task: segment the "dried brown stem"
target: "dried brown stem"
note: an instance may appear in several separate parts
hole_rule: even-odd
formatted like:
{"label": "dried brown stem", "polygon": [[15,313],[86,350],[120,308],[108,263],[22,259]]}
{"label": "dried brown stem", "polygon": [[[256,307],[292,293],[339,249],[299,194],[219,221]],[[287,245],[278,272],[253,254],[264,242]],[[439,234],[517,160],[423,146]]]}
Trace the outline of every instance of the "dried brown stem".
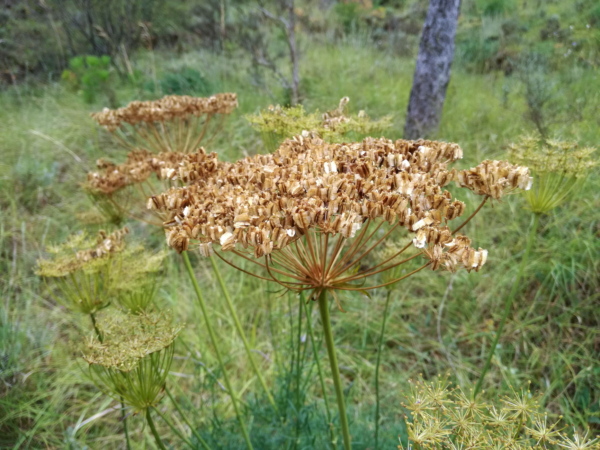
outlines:
{"label": "dried brown stem", "polygon": [[454,234],[464,227],[464,226],[468,224],[471,219],[479,212],[489,198],[489,196],[485,196],[483,200],[476,210],[462,223],[459,227],[452,231],[452,234]]}

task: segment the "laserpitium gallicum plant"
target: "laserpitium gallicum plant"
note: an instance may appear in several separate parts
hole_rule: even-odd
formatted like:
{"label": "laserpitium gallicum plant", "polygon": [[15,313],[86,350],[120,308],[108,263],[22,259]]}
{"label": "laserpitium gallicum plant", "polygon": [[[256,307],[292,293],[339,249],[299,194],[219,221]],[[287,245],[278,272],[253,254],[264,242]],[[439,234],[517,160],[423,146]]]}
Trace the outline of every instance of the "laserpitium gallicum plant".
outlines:
{"label": "laserpitium gallicum plant", "polygon": [[[345,450],[351,449],[351,436],[331,325],[329,297],[343,310],[343,294],[390,287],[424,269],[479,271],[488,258],[487,250],[472,247],[470,238],[458,232],[477,214],[489,199],[497,200],[517,188],[531,192],[532,180],[526,164],[518,166],[504,161],[486,161],[468,170],[454,170],[450,164],[463,157],[459,145],[432,141],[411,141],[368,138],[360,142],[332,143],[346,139],[349,133],[371,133],[387,126],[389,119],[373,122],[361,113],[355,118],[346,115],[347,98],[342,99],[338,108],[319,117],[317,113],[308,116],[301,108],[274,108],[250,120],[259,130],[285,140],[274,153],[245,158],[234,163],[219,161],[217,154],[198,149],[215,114],[228,115],[238,101],[233,93],[204,99],[171,96],[155,102],[133,102],[128,107],[95,115],[95,119],[112,133],[125,148],[132,149],[125,163],[118,165],[99,160],[100,171],[89,173],[86,188],[104,210],[165,227],[168,244],[181,253],[200,305],[206,329],[212,344],[247,448],[253,445],[229,377],[207,307],[186,250],[196,247],[200,255],[208,257],[251,365],[276,412],[277,408],[251,350],[215,258],[243,272],[265,280],[318,303],[339,412],[339,419]],[[130,274],[131,285],[139,287],[129,291],[127,279],[112,284],[122,308],[131,312],[122,319],[108,319],[106,330],[100,326],[88,360],[104,378],[95,377],[102,389],[137,410],[145,410],[148,422],[153,427],[150,412],[161,395],[126,398],[124,389],[134,388],[138,368],[152,378],[147,385],[163,385],[172,353],[172,339],[156,339],[169,344],[147,353],[137,353],[128,338],[116,339],[110,324],[150,321],[152,299],[156,291],[156,281],[141,284],[147,273],[155,273],[162,255]],[[483,197],[481,204],[457,228],[449,224],[465,213],[465,204],[444,188],[453,183]],[[139,354],[131,369],[115,355]],[[225,253],[232,254],[253,264],[256,270],[243,268]],[[129,380],[118,389],[109,384],[115,379]],[[447,441],[447,448],[468,448],[460,443]],[[430,421],[431,428],[444,435],[443,427]],[[412,437],[419,435],[417,419],[412,429]],[[185,442],[192,444],[173,427],[173,432]],[[103,361],[99,348],[112,356]],[[100,363],[107,360],[121,361],[115,365]],[[420,262],[416,268],[404,270],[411,263]],[[164,445],[153,428],[159,447]],[[195,436],[196,430],[184,416]],[[318,365],[322,386],[324,377]],[[132,353],[122,350],[129,345]]]}
{"label": "laserpitium gallicum plant", "polygon": [[[193,242],[205,257],[214,254],[235,268],[259,278],[274,282],[291,291],[309,291],[309,298],[318,302],[338,404],[344,447],[351,450],[351,439],[330,319],[328,297],[330,293],[341,310],[340,292],[349,291],[363,292],[396,283],[428,267],[433,270],[442,267],[453,271],[463,267],[468,271],[480,269],[486,262],[487,250],[471,248],[471,239],[450,229],[447,223],[463,214],[466,206],[442,188],[453,182],[484,196],[483,204],[488,197],[499,198],[508,190],[531,188],[531,179],[527,168],[500,161],[485,161],[475,168],[458,172],[447,165],[463,156],[459,145],[428,141],[395,141],[369,138],[357,143],[329,144],[307,132],[283,143],[276,153],[246,158],[233,164],[222,164],[212,176],[152,198],[151,207],[169,214],[166,223],[168,244],[180,252],[186,252]],[[363,268],[360,263],[380,244],[402,228],[415,235],[392,256],[368,268]],[[421,266],[406,274],[385,282],[366,283],[368,279],[419,257],[425,260]],[[260,273],[244,270],[224,256],[224,252],[230,252],[256,265]],[[412,247],[418,251],[403,259],[398,258]],[[221,245],[221,253],[214,251],[213,244]]]}
{"label": "laserpitium gallicum plant", "polygon": [[[83,186],[99,210],[113,222],[118,223],[127,217],[161,226],[159,220],[145,216],[143,207],[147,198],[167,188],[169,180],[180,163],[189,153],[194,152],[198,158],[211,158],[211,154],[202,156],[201,144],[208,145],[220,131],[225,120],[237,106],[237,94],[225,93],[209,97],[167,96],[155,101],[135,101],[122,108],[95,113],[91,116],[98,124],[111,133],[118,144],[129,152],[125,163],[118,164],[102,159],[97,161],[98,170],[89,173],[87,181]],[[155,182],[153,175],[161,181]]]}

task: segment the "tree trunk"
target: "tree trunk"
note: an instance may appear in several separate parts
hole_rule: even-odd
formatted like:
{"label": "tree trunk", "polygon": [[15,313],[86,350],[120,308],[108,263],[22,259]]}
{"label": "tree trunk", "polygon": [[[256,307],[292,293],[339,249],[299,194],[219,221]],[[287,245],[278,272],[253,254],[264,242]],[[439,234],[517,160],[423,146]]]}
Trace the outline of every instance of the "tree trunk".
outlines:
{"label": "tree trunk", "polygon": [[408,109],[404,133],[404,139],[416,139],[426,137],[437,131],[440,122],[448,84],[450,79],[451,67],[454,54],[454,45],[460,6],[460,0],[430,0],[428,11],[423,28]]}
{"label": "tree trunk", "polygon": [[299,101],[299,75],[298,58],[296,44],[295,30],[296,18],[294,8],[294,0],[288,0],[288,11],[289,17],[288,22],[288,42],[290,53],[290,58],[292,66],[292,106],[296,106]]}

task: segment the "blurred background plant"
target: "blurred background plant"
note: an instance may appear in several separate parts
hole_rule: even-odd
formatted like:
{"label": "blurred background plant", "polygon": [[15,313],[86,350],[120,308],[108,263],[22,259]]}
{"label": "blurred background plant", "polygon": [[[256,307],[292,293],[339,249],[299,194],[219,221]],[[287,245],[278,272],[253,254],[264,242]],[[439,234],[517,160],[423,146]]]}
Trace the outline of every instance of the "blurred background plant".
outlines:
{"label": "blurred background plant", "polygon": [[322,114],[317,110],[308,114],[301,105],[293,107],[270,106],[256,115],[247,115],[246,118],[253,128],[259,132],[267,150],[271,152],[275,151],[284,140],[300,134],[304,131],[315,132],[327,142],[355,141],[368,136],[380,136],[386,128],[390,128],[392,120],[390,115],[377,120],[371,120],[363,110],[359,111],[357,115],[349,115],[347,106],[350,100],[347,96],[340,100],[338,107]]}
{"label": "blurred background plant", "polygon": [[74,57],[69,60],[69,68],[64,70],[61,76],[61,80],[71,89],[75,92],[81,92],[85,103],[94,103],[99,93],[104,94],[109,105],[114,108],[118,105],[115,92],[111,86],[110,57],[106,55],[100,57],[92,56],[80,56]]}

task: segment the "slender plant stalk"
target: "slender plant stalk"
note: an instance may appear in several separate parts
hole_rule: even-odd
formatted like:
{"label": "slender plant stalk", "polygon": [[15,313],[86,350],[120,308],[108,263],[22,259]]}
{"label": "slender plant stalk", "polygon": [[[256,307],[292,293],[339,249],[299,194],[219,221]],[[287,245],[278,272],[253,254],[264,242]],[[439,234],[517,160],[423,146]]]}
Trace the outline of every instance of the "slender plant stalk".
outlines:
{"label": "slender plant stalk", "polygon": [[256,363],[251,349],[246,337],[242,326],[237,315],[232,301],[230,295],[213,256],[211,256],[210,259],[213,269],[225,298],[230,313],[233,319],[238,333],[243,342],[248,358],[259,381],[270,403],[275,411],[279,414],[279,412],[274,399],[269,390],[259,368]]}
{"label": "slender plant stalk", "polygon": [[380,402],[379,379],[379,372],[383,340],[387,318],[390,299],[391,299],[391,289],[388,289],[386,299],[383,318],[381,328],[378,345],[377,360],[376,359],[375,376],[376,404],[375,415],[375,450],[378,450],[378,439],[380,420]]}
{"label": "slender plant stalk", "polygon": [[340,422],[343,438],[345,450],[351,450],[351,439],[346,411],[345,400],[339,370],[329,312],[329,305],[327,299],[327,290],[323,289],[320,294],[318,299],[321,318],[326,345],[336,394],[339,412]]}
{"label": "slender plant stalk", "polygon": [[334,449],[337,449],[337,444],[334,433],[333,424],[326,387],[324,379],[324,375],[315,341],[311,320],[311,316],[307,307],[304,292],[300,292],[300,298],[302,303],[307,317],[307,329],[311,342],[311,346],[313,350],[313,356],[317,366],[318,374],[323,394],[330,433],[331,442]]}
{"label": "slender plant stalk", "polygon": [[238,403],[230,382],[219,348],[217,338],[210,322],[206,305],[192,268],[187,252],[183,250],[182,255],[186,268],[192,283],[205,321],[205,325],[210,337],[222,372],[226,388],[230,396],[235,413],[241,428],[246,445],[249,450],[253,450],[249,435],[246,428],[245,423],[240,411]]}
{"label": "slender plant stalk", "polygon": [[200,443],[205,450],[212,450],[206,442],[196,430],[187,416],[182,410],[180,406],[176,401],[168,388],[165,388],[167,394],[169,398],[175,407],[182,418],[190,428],[193,434]]}
{"label": "slender plant stalk", "polygon": [[101,344],[103,341],[101,334],[98,329],[96,320],[95,315],[94,313],[91,313],[90,316],[92,323],[94,329],[97,337]]}
{"label": "slender plant stalk", "polygon": [[[123,427],[125,437],[126,441],[126,446],[127,450],[131,450],[131,446],[129,434],[128,429],[127,417],[125,413],[125,405],[121,397],[121,409],[120,407],[121,412]],[[97,322],[94,313],[91,313],[90,316],[94,329],[98,339],[102,343],[103,341],[102,336],[97,326]]]}
{"label": "slender plant stalk", "polygon": [[528,261],[531,250],[536,237],[540,213],[534,213],[533,223],[528,236],[525,253],[523,257],[514,283],[513,283],[511,291],[506,300],[503,315],[490,349],[483,369],[481,373],[472,396],[476,397],[480,391],[484,378],[490,367],[492,359],[496,349],[506,321],[509,314],[517,292],[526,265]]}
{"label": "slender plant stalk", "polygon": [[185,437],[165,415],[161,413],[159,409],[154,407],[155,408],[153,408],[156,412],[171,429],[180,440],[184,442],[193,450],[195,449],[195,446]]}
{"label": "slender plant stalk", "polygon": [[160,450],[167,450],[160,437],[160,436],[157,431],[150,412],[150,408],[146,408],[146,419],[150,428],[154,438]]}
{"label": "slender plant stalk", "polygon": [[131,450],[130,438],[129,436],[127,418],[125,411],[125,406],[121,397],[121,413],[123,425],[124,432],[126,440],[126,446],[127,450]]}
{"label": "slender plant stalk", "polygon": [[[303,306],[299,305],[298,314],[298,324],[297,347],[296,376],[296,411],[297,415],[296,424],[296,440],[294,444],[295,449],[300,439],[300,420],[301,398],[301,389],[302,367],[301,363],[302,335],[302,307]],[[300,297],[300,303],[302,303],[302,299]]]}

